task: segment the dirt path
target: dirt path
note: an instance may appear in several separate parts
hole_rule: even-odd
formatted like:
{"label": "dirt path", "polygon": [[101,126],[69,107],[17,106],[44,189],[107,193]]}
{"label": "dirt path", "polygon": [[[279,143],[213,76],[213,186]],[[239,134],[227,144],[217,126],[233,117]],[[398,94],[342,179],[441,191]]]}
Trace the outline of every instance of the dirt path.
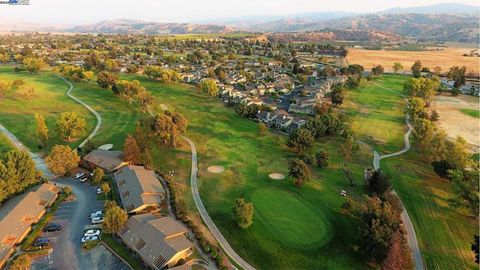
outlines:
{"label": "dirt path", "polygon": [[256,269],[238,255],[233,249],[224,237],[218,228],[214,223],[210,217],[201,199],[198,189],[198,181],[197,177],[198,173],[197,157],[197,153],[195,145],[191,140],[186,137],[182,137],[187,141],[190,146],[192,154],[191,163],[192,161],[191,174],[191,189],[193,196],[194,201],[197,208],[203,220],[211,232],[217,240],[223,249],[230,258],[237,264],[241,267],[246,270],[252,270]]}

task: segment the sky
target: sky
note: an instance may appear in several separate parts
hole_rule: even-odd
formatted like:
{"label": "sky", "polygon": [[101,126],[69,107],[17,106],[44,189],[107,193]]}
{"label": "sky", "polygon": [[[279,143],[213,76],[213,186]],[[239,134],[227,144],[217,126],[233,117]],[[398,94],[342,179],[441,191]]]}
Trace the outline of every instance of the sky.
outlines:
{"label": "sky", "polygon": [[[371,0],[365,1],[351,0],[226,0],[30,0],[30,6],[20,6],[0,5],[0,24],[4,21],[11,23],[17,21],[26,22],[49,23],[68,25],[74,24],[93,23],[100,21],[123,18],[132,19],[142,19],[147,21],[168,22],[188,22],[219,19],[233,17],[268,15],[284,15],[308,12],[339,11],[358,12],[358,13],[379,11],[395,7],[403,7],[422,6],[441,3],[446,0]],[[454,2],[479,6],[480,2],[476,0],[458,0]]]}

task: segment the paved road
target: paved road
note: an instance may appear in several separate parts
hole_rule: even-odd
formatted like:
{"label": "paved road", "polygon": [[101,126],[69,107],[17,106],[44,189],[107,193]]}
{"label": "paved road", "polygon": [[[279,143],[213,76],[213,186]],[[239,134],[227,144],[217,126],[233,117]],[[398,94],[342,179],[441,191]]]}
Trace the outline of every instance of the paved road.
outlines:
{"label": "paved road", "polygon": [[103,120],[100,114],[94,110],[94,109],[84,102],[72,95],[73,87],[73,85],[69,81],[64,78],[60,76],[57,76],[60,78],[69,85],[69,88],[67,92],[67,96],[68,96],[75,101],[83,106],[87,109],[93,114],[94,114],[97,120],[97,123],[94,129],[90,134],[79,146],[80,148],[84,146],[87,142],[89,140],[93,138],[98,132],[101,127]]}
{"label": "paved road", "polygon": [[[420,270],[425,269],[421,253],[413,224],[402,202],[403,210],[401,216],[407,232],[407,241],[410,248],[414,257],[415,269]],[[413,130],[413,127],[410,122],[410,116],[407,114],[405,118],[405,121],[408,127],[408,131],[404,135],[404,148],[397,152],[383,155],[381,155],[376,151],[374,151],[373,165],[375,170],[380,169],[380,161],[383,159],[398,156],[403,154],[407,152],[411,149],[411,144],[409,139],[410,135]],[[386,90],[393,92],[389,89],[377,84],[380,87]],[[400,95],[406,100],[405,96],[396,92],[396,93]],[[394,195],[398,194],[393,190]]]}
{"label": "paved road", "polygon": [[191,189],[193,196],[194,201],[197,208],[203,220],[211,232],[217,240],[223,249],[230,258],[237,264],[246,270],[253,270],[256,269],[238,255],[229,244],[222,234],[218,228],[214,223],[210,217],[201,199],[198,189],[198,181],[197,177],[198,173],[197,158],[197,153],[195,145],[191,140],[186,137],[182,137],[189,143],[191,150],[192,154],[191,163],[192,161],[191,174]]}

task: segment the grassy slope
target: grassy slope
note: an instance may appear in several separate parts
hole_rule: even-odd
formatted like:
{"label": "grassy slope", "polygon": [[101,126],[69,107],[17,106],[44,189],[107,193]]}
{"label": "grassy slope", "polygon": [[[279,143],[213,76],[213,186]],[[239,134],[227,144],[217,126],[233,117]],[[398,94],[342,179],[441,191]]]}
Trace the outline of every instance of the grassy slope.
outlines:
{"label": "grassy slope", "polygon": [[461,109],[461,111],[465,114],[476,118],[480,118],[480,112],[479,110],[467,109]]}
{"label": "grassy slope", "polygon": [[[176,85],[167,86],[140,77],[141,82],[157,97],[158,102],[180,111],[186,115],[190,122],[188,136],[196,143],[199,154],[199,169],[200,191],[209,213],[238,253],[260,268],[271,268],[282,269],[301,268],[310,269],[323,267],[332,269],[365,267],[354,254],[358,224],[353,220],[340,214],[339,209],[344,200],[337,192],[341,189],[348,189],[352,196],[359,198],[363,188],[361,184],[349,189],[338,165],[340,157],[337,150],[338,143],[325,140],[322,144],[331,154],[331,168],[313,173],[315,179],[300,189],[293,186],[291,180],[275,181],[268,179],[268,173],[275,172],[287,173],[287,160],[291,154],[285,147],[285,137],[270,133],[263,137],[257,136],[257,123],[238,117],[231,108],[227,108],[215,99],[207,99],[191,87]],[[234,222],[231,212],[234,199],[244,197],[257,203],[254,224],[247,230],[239,229]],[[173,153],[158,154],[167,164],[159,164],[164,171],[174,168],[180,174],[189,169],[189,149],[182,146]],[[207,172],[206,168],[212,165],[221,165],[226,167],[226,173],[218,175]],[[353,168],[359,184],[361,183],[362,166],[354,164]],[[173,159],[183,164],[176,167],[169,161]],[[289,225],[302,226],[303,230],[296,228],[286,229]],[[267,200],[268,196],[274,196],[275,202]],[[286,200],[278,200],[279,193]],[[313,216],[305,219],[306,214]]]}
{"label": "grassy slope", "polygon": [[[468,269],[474,267],[472,254],[470,250],[470,242],[475,229],[475,221],[461,213],[456,212],[449,207],[446,201],[450,194],[449,182],[440,178],[433,172],[431,166],[420,161],[414,151],[410,151],[407,155],[388,159],[382,161],[382,168],[393,177],[393,184],[405,205],[413,221],[423,256],[429,269]],[[369,127],[360,128],[360,135],[362,139],[370,138],[369,143],[376,149],[394,151],[402,148],[403,128],[399,129],[394,126],[404,121],[404,116],[402,110],[404,103],[400,97],[386,91],[381,87],[386,86],[390,89],[400,93],[402,89],[402,82],[406,78],[401,76],[384,76],[372,82],[366,82],[364,86],[349,93],[349,101],[348,105],[353,111],[351,115],[358,126],[373,125],[377,128]],[[391,120],[385,122],[386,117]]]}
{"label": "grassy slope", "polygon": [[[17,95],[15,90],[10,90],[7,94],[6,98],[1,102],[0,115],[0,122],[8,129],[18,137],[20,141],[34,151],[37,151],[38,142],[35,135],[35,125],[34,114],[37,112],[44,114],[49,130],[49,148],[55,144],[65,144],[66,142],[60,138],[55,131],[55,121],[62,112],[76,112],[87,120],[87,131],[92,130],[95,124],[95,117],[83,107],[66,96],[68,85],[59,78],[51,73],[43,72],[33,75],[25,72],[17,73],[13,72],[13,67],[3,65],[0,69],[0,79],[11,82],[17,79],[22,79],[29,85],[34,86],[36,95],[31,101],[26,101]],[[77,140],[69,144],[73,146],[77,146],[81,140]],[[84,137],[87,132],[83,132],[79,137]]]}
{"label": "grassy slope", "polygon": [[9,140],[4,134],[0,133],[0,153],[3,153],[8,151],[14,149],[14,147]]}

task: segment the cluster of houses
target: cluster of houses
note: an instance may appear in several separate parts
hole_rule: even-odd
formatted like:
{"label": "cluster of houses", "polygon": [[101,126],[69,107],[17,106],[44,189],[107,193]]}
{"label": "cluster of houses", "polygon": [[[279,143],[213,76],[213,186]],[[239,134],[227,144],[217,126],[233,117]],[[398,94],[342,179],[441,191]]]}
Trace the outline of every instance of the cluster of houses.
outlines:
{"label": "cluster of houses", "polygon": [[[459,87],[460,92],[465,95],[467,95],[480,96],[480,82],[477,78],[476,80],[466,80],[465,84]],[[445,87],[450,90],[453,90],[455,81],[445,77],[440,79],[440,83]]]}
{"label": "cluster of houses", "polygon": [[[159,214],[159,210],[166,198],[166,192],[154,171],[146,169],[142,166],[129,165],[122,160],[122,151],[111,151],[98,149],[91,152],[83,158],[82,165],[88,168],[99,167],[112,175],[123,207],[130,216],[126,223],[117,233],[126,247],[137,254],[141,260],[150,269],[174,268],[182,260],[186,260],[193,252],[193,243],[187,238],[188,232],[186,227],[172,217]],[[181,268],[185,269],[189,267],[182,264]]]}
{"label": "cluster of houses", "polygon": [[22,242],[32,229],[32,226],[37,223],[47,210],[55,201],[58,196],[59,188],[53,184],[49,183],[44,183],[31,189],[27,192],[19,196],[10,199],[0,207],[0,269],[4,267],[9,258],[15,253],[16,244]]}

